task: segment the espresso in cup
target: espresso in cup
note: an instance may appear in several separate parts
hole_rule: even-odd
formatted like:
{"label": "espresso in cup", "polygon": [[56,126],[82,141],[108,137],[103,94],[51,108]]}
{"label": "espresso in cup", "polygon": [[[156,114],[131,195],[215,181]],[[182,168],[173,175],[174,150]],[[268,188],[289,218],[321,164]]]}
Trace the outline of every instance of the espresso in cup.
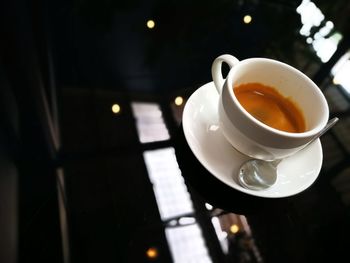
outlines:
{"label": "espresso in cup", "polygon": [[259,83],[246,83],[236,86],[233,90],[235,95],[242,107],[247,111],[255,118],[267,125],[273,128],[283,131],[297,133],[305,132],[306,128],[305,124],[305,120],[302,112],[298,105],[290,98],[283,96],[276,88]]}

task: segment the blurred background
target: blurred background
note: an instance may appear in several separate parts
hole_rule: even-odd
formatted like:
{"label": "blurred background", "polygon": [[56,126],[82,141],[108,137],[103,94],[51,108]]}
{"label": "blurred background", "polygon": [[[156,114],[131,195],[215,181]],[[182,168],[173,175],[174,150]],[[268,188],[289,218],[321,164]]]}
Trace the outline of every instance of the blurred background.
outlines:
{"label": "blurred background", "polygon": [[[40,1],[14,0],[1,3],[0,88],[0,262],[286,262],[333,262],[342,258],[349,259],[350,209],[350,112],[350,2],[345,0],[218,0],[214,1],[106,0]],[[214,179],[193,157],[183,137],[181,123],[182,111],[190,95],[202,85],[211,81],[210,67],[213,60],[226,52],[241,60],[250,57],[265,57],[277,59],[297,68],[313,79],[327,97],[332,116],[338,116],[340,121],[322,140],[324,158],[321,173],[315,184],[304,192],[292,197],[274,200],[264,200],[240,194]]]}

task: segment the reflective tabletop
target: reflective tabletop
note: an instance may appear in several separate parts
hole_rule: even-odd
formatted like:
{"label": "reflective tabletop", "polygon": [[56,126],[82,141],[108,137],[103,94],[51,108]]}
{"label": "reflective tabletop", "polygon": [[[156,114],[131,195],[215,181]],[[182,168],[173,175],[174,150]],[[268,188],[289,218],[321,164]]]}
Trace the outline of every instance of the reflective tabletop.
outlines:
{"label": "reflective tabletop", "polygon": [[[3,255],[0,262],[267,262],[344,262],[349,260],[350,238],[350,77],[350,25],[348,21],[349,1],[226,0],[210,1],[133,1],[55,1],[34,3],[15,1],[3,8],[3,27],[4,42],[0,67],[4,112],[0,128],[1,158],[1,198],[7,202],[0,211],[4,216]],[[289,64],[303,72],[316,83],[327,99],[331,118],[336,116],[341,120],[321,138],[322,158],[321,171],[312,183],[303,190],[287,196],[268,197],[250,194],[233,188],[209,172],[190,148],[183,130],[183,112],[187,102],[196,91],[211,81],[211,64],[220,54],[232,54],[240,60],[253,57],[272,58]],[[203,141],[203,149],[209,151],[220,144]],[[289,173],[298,172],[301,164],[296,162],[287,169]],[[220,132],[220,127],[213,125],[213,132]]]}

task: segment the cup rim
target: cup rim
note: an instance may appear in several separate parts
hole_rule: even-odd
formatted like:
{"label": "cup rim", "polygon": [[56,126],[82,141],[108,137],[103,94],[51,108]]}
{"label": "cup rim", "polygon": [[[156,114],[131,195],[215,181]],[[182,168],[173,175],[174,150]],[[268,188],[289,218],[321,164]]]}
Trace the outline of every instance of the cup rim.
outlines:
{"label": "cup rim", "polygon": [[273,59],[267,58],[255,57],[257,58],[250,58],[243,60],[239,61],[239,63],[230,69],[226,79],[228,87],[232,87],[233,85],[232,79],[239,66],[244,64],[251,63],[252,61],[273,63],[278,64],[288,70],[292,70],[294,74],[298,75],[307,81],[320,98],[325,110],[325,113],[320,122],[313,128],[304,132],[296,133],[284,131],[274,128],[260,121],[251,115],[239,102],[233,91],[233,88],[227,88],[231,98],[243,114],[247,118],[255,124],[260,127],[268,131],[280,136],[291,138],[303,138],[312,136],[318,133],[326,124],[328,120],[329,116],[329,107],[324,95],[318,86],[307,76],[299,70],[285,63]]}

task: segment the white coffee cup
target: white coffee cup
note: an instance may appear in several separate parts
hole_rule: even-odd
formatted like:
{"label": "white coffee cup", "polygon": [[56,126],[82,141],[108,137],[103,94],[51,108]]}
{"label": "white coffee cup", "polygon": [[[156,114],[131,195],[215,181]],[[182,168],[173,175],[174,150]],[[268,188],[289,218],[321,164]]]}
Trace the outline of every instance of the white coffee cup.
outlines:
{"label": "white coffee cup", "polygon": [[[225,137],[235,149],[244,154],[253,158],[265,160],[272,160],[285,158],[295,153],[311,140],[327,123],[329,116],[329,110],[327,102],[323,94],[317,85],[303,73],[287,64],[275,60],[264,58],[251,58],[240,61],[231,55],[222,55],[215,59],[212,65],[212,77],[216,88],[219,94],[218,112],[219,116],[219,125]],[[277,90],[284,96],[290,98],[296,103],[303,113],[306,125],[306,132],[294,133],[278,130],[267,125],[258,120],[248,113],[239,102],[233,91],[234,87],[244,83],[253,83],[256,82],[273,87]],[[223,62],[230,66],[230,70],[225,80],[222,75],[221,67]]]}

